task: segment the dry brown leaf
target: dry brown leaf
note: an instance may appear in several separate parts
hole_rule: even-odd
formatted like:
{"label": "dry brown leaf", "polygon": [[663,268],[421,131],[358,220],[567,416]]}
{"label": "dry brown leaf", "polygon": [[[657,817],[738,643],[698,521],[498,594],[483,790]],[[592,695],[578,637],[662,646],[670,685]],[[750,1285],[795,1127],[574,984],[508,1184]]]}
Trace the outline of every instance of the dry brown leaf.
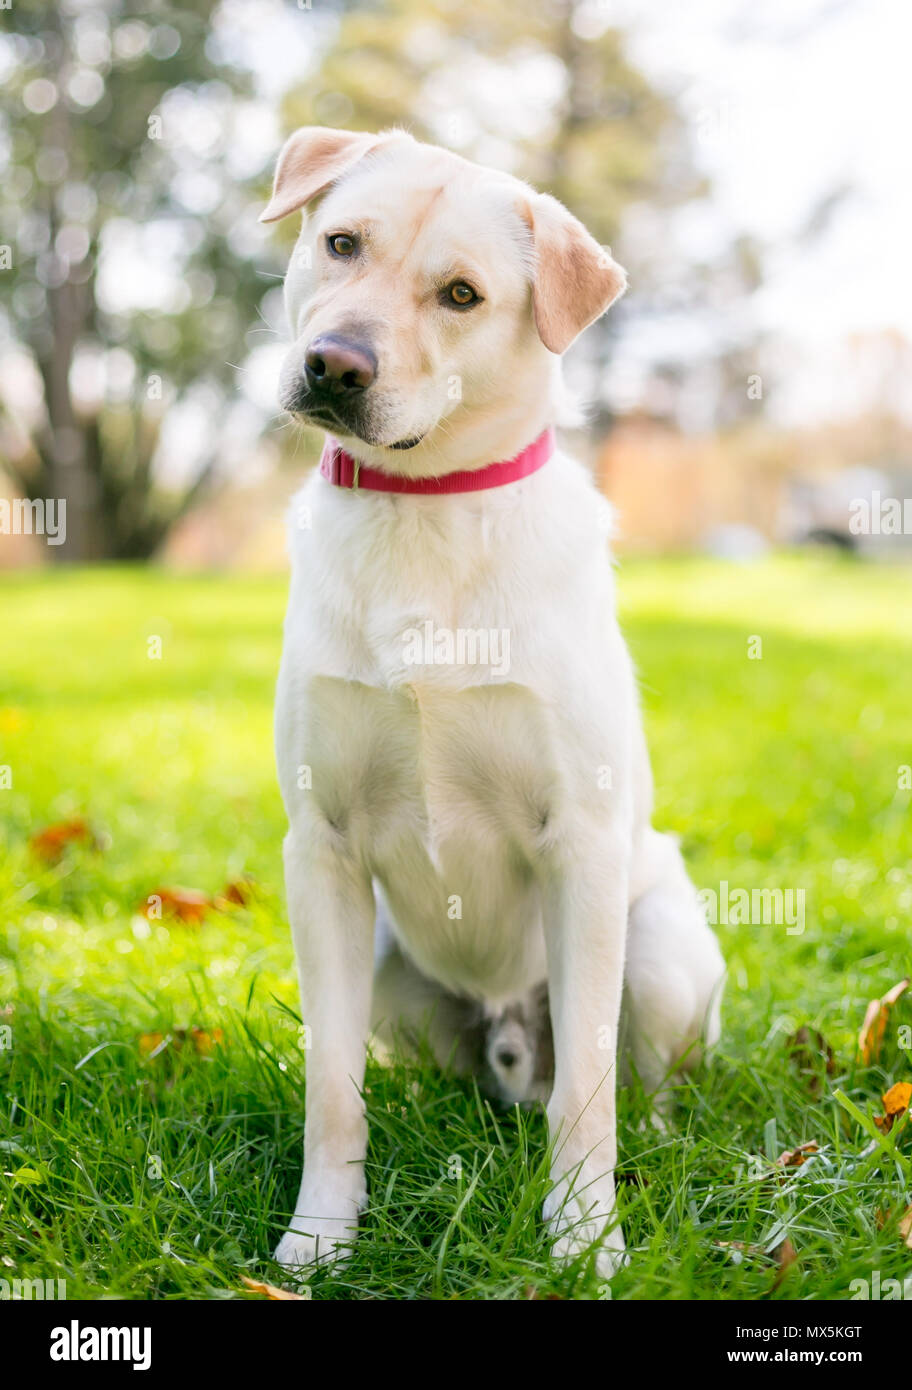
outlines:
{"label": "dry brown leaf", "polygon": [[58,861],[67,845],[77,840],[94,847],[96,841],[88,824],[81,816],[68,820],[50,825],[32,836],[29,843],[33,852],[48,863],[54,863]]}
{"label": "dry brown leaf", "polygon": [[797,1260],[797,1252],[790,1238],[786,1237],[773,1253],[777,1264],[777,1272],[773,1284],[773,1288],[778,1288],[784,1278],[787,1271]]}
{"label": "dry brown leaf", "polygon": [[274,1301],[307,1301],[303,1295],[260,1281],[254,1280],[245,1275],[241,1275],[242,1282],[250,1291],[264,1296],[268,1299]]}
{"label": "dry brown leaf", "polygon": [[818,1094],[820,1089],[820,1071],[822,1065],[826,1075],[835,1075],[837,1068],[833,1049],[820,1031],[804,1025],[786,1038],[786,1045],[791,1059],[800,1073],[809,1077],[808,1088],[812,1096]]}
{"label": "dry brown leaf", "polygon": [[896,984],[878,1000],[873,1000],[868,1004],[858,1041],[858,1050],[862,1062],[867,1065],[874,1063],[879,1059],[891,1010],[910,985],[910,980],[906,978]]}
{"label": "dry brown leaf", "polygon": [[138,910],[151,921],[166,916],[172,917],[188,925],[199,925],[212,906],[212,901],[208,895],[197,890],[174,886],[161,887],[150,893]]}
{"label": "dry brown leaf", "polygon": [[157,1048],[161,1046],[165,1035],[160,1032],[150,1032],[140,1036],[138,1042],[140,1053],[147,1056],[156,1051]]}
{"label": "dry brown leaf", "polygon": [[713,1241],[713,1247],[720,1249],[737,1252],[742,1254],[774,1260],[782,1272],[797,1259],[797,1253],[790,1239],[786,1237],[782,1242],[770,1251],[764,1245],[736,1240],[729,1241],[719,1240]]}
{"label": "dry brown leaf", "polygon": [[[183,1028],[175,1028],[168,1035],[161,1032],[152,1032],[141,1035],[139,1039],[139,1049],[141,1054],[148,1057],[156,1053],[166,1041],[178,1052],[183,1047],[188,1037],[188,1031]],[[194,1026],[189,1031],[189,1037],[196,1052],[202,1055],[208,1055],[223,1042],[224,1034],[221,1028],[207,1030]]]}
{"label": "dry brown leaf", "polygon": [[798,1167],[804,1164],[809,1157],[819,1151],[819,1145],[814,1141],[808,1141],[789,1151],[784,1151],[776,1160],[774,1166],[786,1168]]}
{"label": "dry brown leaf", "polygon": [[909,1109],[912,1102],[912,1084],[905,1082],[892,1085],[882,1097],[885,1113],[881,1116],[874,1116],[875,1123],[882,1132],[889,1132],[898,1118]]}
{"label": "dry brown leaf", "polygon": [[912,1205],[910,1205],[903,1214],[898,1223],[898,1230],[904,1241],[906,1247],[912,1250]]}
{"label": "dry brown leaf", "polygon": [[249,903],[255,892],[255,884],[252,878],[246,876],[238,880],[229,882],[219,895],[215,896],[215,905],[221,909],[227,906],[245,906]]}
{"label": "dry brown leaf", "polygon": [[202,1055],[209,1055],[216,1047],[221,1045],[225,1036],[221,1027],[207,1031],[194,1026],[191,1030],[191,1035],[196,1051]]}

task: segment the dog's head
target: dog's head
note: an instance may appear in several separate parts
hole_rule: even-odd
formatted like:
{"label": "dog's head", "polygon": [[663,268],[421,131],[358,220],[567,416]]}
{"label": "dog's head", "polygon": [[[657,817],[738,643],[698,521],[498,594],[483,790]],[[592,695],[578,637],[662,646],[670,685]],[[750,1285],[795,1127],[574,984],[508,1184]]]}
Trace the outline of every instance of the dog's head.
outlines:
{"label": "dog's head", "polygon": [[432,472],[444,446],[453,467],[483,456],[493,423],[514,420],[528,431],[531,412],[548,410],[554,359],[624,290],[624,272],[560,203],[516,180],[395,131],[375,135],[308,126],[291,136],[279,157],[272,198],[260,220],[271,222],[302,209],[308,210],[286,279],[286,306],[295,341],[281,373],[280,404],[296,416],[329,429],[363,458],[396,471]]}

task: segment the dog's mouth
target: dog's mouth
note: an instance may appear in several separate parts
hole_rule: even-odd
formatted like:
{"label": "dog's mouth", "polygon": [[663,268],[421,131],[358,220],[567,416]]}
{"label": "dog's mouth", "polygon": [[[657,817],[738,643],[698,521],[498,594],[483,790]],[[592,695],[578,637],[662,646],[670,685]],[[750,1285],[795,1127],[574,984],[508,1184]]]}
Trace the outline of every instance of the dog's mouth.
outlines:
{"label": "dog's mouth", "polygon": [[286,407],[290,413],[303,422],[314,424],[326,429],[351,436],[372,447],[387,448],[398,451],[406,451],[414,448],[426,437],[426,432],[390,443],[375,438],[370,431],[358,427],[350,420],[345,420],[325,405],[315,408],[303,407],[299,405]]}
{"label": "dog's mouth", "polygon": [[425,436],[423,433],[419,435],[399,441],[390,445],[385,446],[397,450],[408,450],[417,446]]}

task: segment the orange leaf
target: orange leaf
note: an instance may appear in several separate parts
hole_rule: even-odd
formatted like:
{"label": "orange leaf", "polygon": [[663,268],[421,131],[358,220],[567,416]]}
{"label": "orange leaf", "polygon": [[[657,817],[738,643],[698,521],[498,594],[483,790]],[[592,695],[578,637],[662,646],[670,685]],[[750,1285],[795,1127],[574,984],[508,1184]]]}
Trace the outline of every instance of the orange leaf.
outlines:
{"label": "orange leaf", "polygon": [[899,1220],[898,1227],[899,1232],[902,1237],[907,1248],[912,1249],[912,1206],[909,1206]]}
{"label": "orange leaf", "polygon": [[246,906],[250,901],[254,893],[254,881],[250,878],[245,876],[239,880],[229,882],[216,898],[216,904],[220,907],[224,905],[233,905]]}
{"label": "orange leaf", "polygon": [[251,1292],[260,1294],[273,1301],[307,1301],[304,1296],[268,1283],[254,1280],[245,1275],[241,1275],[242,1281]]}
{"label": "orange leaf", "polygon": [[819,1146],[815,1141],[808,1141],[789,1151],[784,1151],[777,1159],[774,1166],[781,1167],[797,1167],[803,1165],[810,1156],[818,1152]]}
{"label": "orange leaf", "polygon": [[773,1284],[774,1289],[779,1286],[790,1266],[796,1262],[798,1257],[797,1252],[790,1238],[786,1237],[776,1249],[774,1253],[777,1265],[777,1272]]}
{"label": "orange leaf", "polygon": [[152,1032],[139,1036],[139,1051],[145,1056],[157,1055],[159,1049],[166,1050],[161,1046],[166,1040],[175,1051],[180,1051],[189,1037],[195,1051],[201,1055],[208,1055],[223,1042],[224,1034],[222,1028],[215,1028],[208,1031],[194,1025],[189,1031],[182,1027],[172,1029],[168,1035],[158,1032]]}
{"label": "orange leaf", "polygon": [[882,1132],[889,1132],[898,1118],[909,1109],[912,1102],[912,1084],[904,1082],[893,1085],[882,1097],[885,1112],[883,1116],[875,1116],[875,1123]]}
{"label": "orange leaf", "polygon": [[191,1030],[191,1036],[197,1052],[203,1055],[209,1055],[215,1047],[220,1046],[223,1041],[224,1034],[222,1028],[217,1028],[207,1031],[195,1026]]}
{"label": "orange leaf", "polygon": [[890,1013],[893,1007],[909,986],[910,980],[906,977],[893,987],[878,1000],[873,1000],[868,1004],[858,1041],[858,1048],[861,1059],[866,1065],[874,1063],[879,1059],[882,1048]]}
{"label": "orange leaf", "polygon": [[139,1041],[139,1049],[142,1054],[147,1056],[152,1053],[160,1046],[164,1039],[164,1035],[160,1032],[151,1032],[140,1036]]}
{"label": "orange leaf", "polygon": [[209,896],[197,890],[179,887],[161,887],[148,895],[138,910],[150,920],[157,920],[165,915],[174,917],[188,925],[199,925],[212,905]]}
{"label": "orange leaf", "polygon": [[66,845],[74,841],[83,841],[91,845],[95,843],[94,837],[86,821],[78,817],[66,821],[53,824],[45,828],[31,837],[29,844],[34,853],[47,862],[54,863],[60,858]]}

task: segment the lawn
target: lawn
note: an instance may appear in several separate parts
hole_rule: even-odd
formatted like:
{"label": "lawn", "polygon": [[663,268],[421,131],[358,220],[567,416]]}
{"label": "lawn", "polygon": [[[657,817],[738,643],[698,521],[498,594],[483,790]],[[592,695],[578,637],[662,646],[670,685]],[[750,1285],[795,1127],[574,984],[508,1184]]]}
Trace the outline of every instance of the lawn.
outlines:
{"label": "lawn", "polygon": [[[64,1279],[68,1298],[248,1298],[241,1275],[281,1282],[270,1257],[297,1193],[304,1084],[292,952],[281,899],[280,843],[285,825],[273,769],[270,713],[286,587],[281,579],[177,576],[152,570],[104,569],[0,579],[0,1277]],[[681,1091],[673,1126],[663,1134],[648,1124],[646,1099],[634,1088],[621,1098],[621,1199],[631,1261],[612,1283],[612,1299],[849,1298],[852,1279],[903,1278],[912,1268],[896,1224],[912,1198],[912,1134],[903,1120],[881,1139],[870,1123],[888,1086],[912,1077],[909,995],[891,1013],[879,1056],[863,1066],[855,1044],[866,1006],[911,970],[912,798],[900,769],[912,762],[912,573],[843,560],[779,557],[740,568],[697,559],[628,563],[619,578],[624,623],[638,664],[657,779],[657,824],[678,833],[699,886],[804,890],[804,931],[779,923],[719,927],[730,970],[721,1043],[711,1064]],[[492,1110],[473,1085],[424,1065],[371,1066],[368,1071],[370,1208],[352,1261],[312,1277],[312,1298],[604,1298],[588,1260],[563,1271],[548,1264],[540,1221],[545,1137],[541,1113]],[[141,915],[150,894],[176,884],[214,895],[249,874],[255,885],[243,904],[225,902],[198,922]],[[37,830],[80,816],[95,841],[74,840],[55,861],[28,844]],[[821,1031],[834,1051],[830,1070],[792,1058],[787,1038],[802,1025]],[[820,1148],[805,1164],[773,1172],[769,1159],[810,1140]],[[774,1256],[787,1234],[797,1258]]]}

